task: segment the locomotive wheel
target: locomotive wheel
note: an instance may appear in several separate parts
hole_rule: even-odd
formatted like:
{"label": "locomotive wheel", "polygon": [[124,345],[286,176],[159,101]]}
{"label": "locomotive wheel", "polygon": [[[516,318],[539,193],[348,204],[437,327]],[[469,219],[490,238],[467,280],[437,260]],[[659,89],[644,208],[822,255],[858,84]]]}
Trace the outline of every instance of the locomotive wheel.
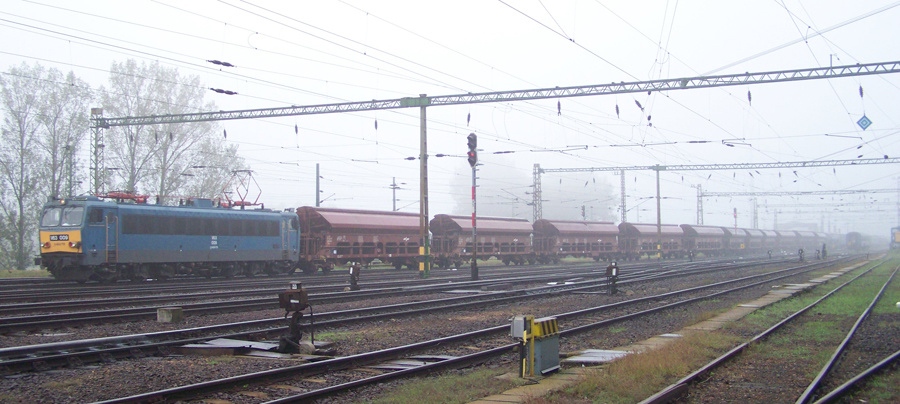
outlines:
{"label": "locomotive wheel", "polygon": [[118,279],[118,275],[116,274],[114,270],[101,270],[95,272],[93,276],[99,283],[107,284],[111,283],[115,283]]}
{"label": "locomotive wheel", "polygon": [[262,264],[257,262],[252,262],[247,265],[244,272],[247,277],[253,277],[258,275],[263,272]]}

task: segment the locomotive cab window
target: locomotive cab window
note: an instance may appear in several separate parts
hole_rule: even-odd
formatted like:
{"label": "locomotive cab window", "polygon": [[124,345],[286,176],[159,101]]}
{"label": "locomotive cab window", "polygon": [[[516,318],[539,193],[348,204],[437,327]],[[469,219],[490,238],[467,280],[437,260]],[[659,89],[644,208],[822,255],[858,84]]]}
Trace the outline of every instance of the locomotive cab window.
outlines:
{"label": "locomotive cab window", "polygon": [[80,206],[74,206],[70,207],[57,207],[49,208],[45,210],[41,220],[41,226],[46,227],[55,227],[59,226],[68,227],[80,226],[83,221],[84,207]]}
{"label": "locomotive cab window", "polygon": [[61,226],[67,227],[76,226],[80,226],[83,222],[84,210],[84,206],[76,206],[74,207],[68,207],[63,209],[62,215]]}
{"label": "locomotive cab window", "polygon": [[103,213],[101,208],[90,208],[88,215],[88,224],[101,224],[103,221]]}
{"label": "locomotive cab window", "polygon": [[62,208],[58,207],[52,207],[54,208],[49,208],[44,211],[41,222],[41,226],[46,227],[52,227],[59,226],[61,215],[62,217]]}

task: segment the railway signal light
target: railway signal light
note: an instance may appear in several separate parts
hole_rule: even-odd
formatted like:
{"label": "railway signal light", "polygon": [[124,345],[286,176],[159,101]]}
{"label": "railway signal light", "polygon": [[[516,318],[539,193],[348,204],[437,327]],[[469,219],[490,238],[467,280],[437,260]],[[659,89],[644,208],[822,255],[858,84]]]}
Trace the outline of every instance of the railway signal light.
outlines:
{"label": "railway signal light", "polygon": [[470,133],[467,138],[468,144],[468,149],[467,155],[470,166],[475,167],[478,159],[477,154],[477,137],[474,133]]}

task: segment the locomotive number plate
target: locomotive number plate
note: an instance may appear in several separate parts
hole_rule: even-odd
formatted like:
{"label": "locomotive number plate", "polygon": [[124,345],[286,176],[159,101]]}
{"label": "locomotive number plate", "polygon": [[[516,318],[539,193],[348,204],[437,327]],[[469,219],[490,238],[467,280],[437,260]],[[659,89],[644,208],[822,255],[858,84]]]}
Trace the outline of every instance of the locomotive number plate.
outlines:
{"label": "locomotive number plate", "polygon": [[59,235],[50,235],[50,241],[68,241],[69,239],[69,235],[65,234],[61,234]]}

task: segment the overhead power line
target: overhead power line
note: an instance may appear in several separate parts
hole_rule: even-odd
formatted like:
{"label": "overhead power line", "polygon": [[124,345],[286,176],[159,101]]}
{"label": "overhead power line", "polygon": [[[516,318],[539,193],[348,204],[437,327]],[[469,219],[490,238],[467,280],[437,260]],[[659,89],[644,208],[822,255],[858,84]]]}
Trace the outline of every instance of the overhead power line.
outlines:
{"label": "overhead power line", "polygon": [[[621,174],[625,171],[637,171],[650,170],[657,171],[657,182],[659,171],[695,171],[755,169],[832,167],[855,165],[892,164],[900,163],[900,158],[877,158],[875,159],[838,160],[801,161],[790,162],[758,163],[711,164],[693,165],[664,165],[613,167],[558,168],[554,169],[542,169],[539,164],[535,164],[533,176],[533,217],[535,221],[542,218],[541,174],[546,173],[597,172],[616,172]],[[706,195],[698,191],[698,223],[702,223],[702,205],[701,198]],[[626,212],[625,199],[622,198],[620,209]]]}
{"label": "overhead power line", "polygon": [[879,193],[897,193],[897,188],[891,189],[879,189],[857,190],[843,190],[821,191],[782,191],[760,192],[706,192],[698,194],[698,198],[721,197],[734,197],[753,196],[757,197],[776,196],[799,196],[822,195],[845,195],[856,194]]}
{"label": "overhead power line", "polygon": [[591,85],[497,92],[473,93],[429,97],[425,95],[395,99],[258,109],[152,116],[111,118],[97,117],[91,121],[94,128],[106,128],[114,126],[142,125],[263,118],[364,111],[465,104],[519,101],[542,99],[645,92],[678,90],[821,79],[892,73],[900,73],[900,61],[852,65],[729,75],[688,77],[682,78]]}
{"label": "overhead power line", "polygon": [[[101,109],[94,109],[99,113],[91,115],[93,166],[96,174],[102,166],[102,129],[115,126],[146,125],[291,116],[419,107],[420,113],[420,234],[423,241],[425,259],[423,277],[428,273],[430,265],[426,258],[430,253],[428,238],[428,204],[427,177],[426,108],[432,106],[518,101],[598,95],[690,89],[832,78],[893,73],[900,72],[900,61],[892,62],[780,71],[646,81],[613,83],[609,84],[499,92],[477,93],[429,97],[423,93],[418,97],[407,97],[398,99],[275,108],[136,117],[104,118]],[[535,218],[540,219],[541,203],[539,188],[535,186]],[[658,236],[660,232],[659,195],[657,195],[657,210]],[[659,186],[657,169],[657,191]]]}
{"label": "overhead power line", "polygon": [[802,167],[806,168],[819,167],[828,167],[852,165],[891,164],[900,163],[900,158],[874,158],[870,159],[838,160],[801,161],[793,162],[716,164],[688,165],[660,165],[644,166],[610,167],[569,168],[547,169],[542,169],[543,173],[554,172],[592,172],[615,171],[638,171],[647,170],[670,171],[697,171],[720,170],[757,169],[786,168],[791,168]]}

